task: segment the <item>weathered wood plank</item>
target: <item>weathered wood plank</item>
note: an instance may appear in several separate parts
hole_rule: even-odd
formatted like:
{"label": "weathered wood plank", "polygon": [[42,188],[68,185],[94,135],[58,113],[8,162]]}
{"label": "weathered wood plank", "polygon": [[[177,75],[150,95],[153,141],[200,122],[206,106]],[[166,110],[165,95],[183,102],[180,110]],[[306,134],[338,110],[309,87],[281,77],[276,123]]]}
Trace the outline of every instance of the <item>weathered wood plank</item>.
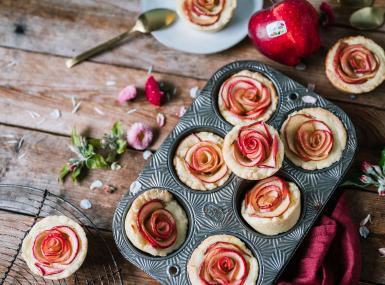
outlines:
{"label": "weathered wood plank", "polygon": [[[83,7],[80,1],[20,1],[16,2],[8,0],[0,2],[0,45],[8,47],[64,56],[72,56],[124,30],[134,20],[138,8],[133,4],[127,5],[126,9],[122,9],[123,3],[121,2],[98,5],[92,1],[88,1]],[[235,60],[246,59],[260,60],[284,72],[306,86],[309,82],[316,83],[316,91],[329,98],[345,102],[351,100],[347,95],[336,90],[327,80],[323,68],[326,49],[322,50],[307,61],[307,71],[299,71],[294,68],[281,65],[265,58],[246,40],[230,50],[213,55],[193,55],[180,52],[164,47],[150,36],[143,36],[102,55],[93,59],[94,61],[114,64],[138,68],[146,70],[152,64],[157,71],[205,79],[211,76],[213,72],[225,64]],[[322,40],[325,47],[329,47],[340,37],[360,33],[351,29],[340,27],[332,27],[334,28],[322,31]],[[367,95],[358,97],[354,102],[379,108],[385,108],[385,101],[380,98],[385,90],[385,86],[383,85],[376,90]],[[367,32],[366,35],[374,39],[381,45],[385,46],[385,38],[381,32]],[[55,66],[61,71],[64,59],[55,61]],[[77,66],[74,70],[81,69]]]}

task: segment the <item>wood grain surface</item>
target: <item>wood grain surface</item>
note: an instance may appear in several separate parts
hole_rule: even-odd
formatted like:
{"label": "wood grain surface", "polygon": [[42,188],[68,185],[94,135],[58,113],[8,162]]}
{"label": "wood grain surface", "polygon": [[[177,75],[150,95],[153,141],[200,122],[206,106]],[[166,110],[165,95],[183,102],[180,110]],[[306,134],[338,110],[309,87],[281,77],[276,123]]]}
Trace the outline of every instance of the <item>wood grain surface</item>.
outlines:
{"label": "wood grain surface", "polygon": [[[230,50],[213,55],[191,55],[166,48],[149,36],[139,37],[70,70],[64,67],[65,59],[82,51],[128,28],[139,13],[139,0],[128,1],[120,0],[101,1],[91,0],[0,0],[0,183],[23,184],[48,190],[77,205],[83,199],[89,199],[93,207],[85,212],[102,231],[118,258],[126,284],[159,284],[151,278],[124,260],[115,247],[110,230],[112,216],[117,203],[146,163],[141,152],[130,149],[122,158],[122,169],[117,171],[105,170],[92,171],[76,185],[67,180],[64,184],[57,181],[58,172],[65,161],[72,156],[68,147],[70,130],[74,127],[83,134],[92,137],[98,137],[110,129],[114,121],[121,120],[125,128],[136,121],[147,122],[156,130],[156,138],[150,150],[155,151],[178,121],[177,114],[180,108],[191,104],[190,89],[196,86],[202,88],[210,76],[221,66],[235,60],[246,59],[260,60],[281,71],[304,85],[315,84],[315,91],[337,104],[349,115],[356,127],[359,140],[359,151],[353,168],[359,168],[359,161],[366,159],[376,162],[380,151],[385,145],[385,84],[370,93],[360,96],[352,96],[337,91],[329,82],[324,73],[324,58],[328,48],[340,37],[361,33],[349,27],[347,20],[352,9],[343,9],[334,3],[337,18],[336,25],[321,32],[323,48],[306,62],[306,70],[300,70],[273,62],[262,55],[246,39]],[[377,249],[385,246],[384,199],[378,196],[376,190],[339,189],[345,191],[352,215],[357,224],[369,213],[373,216],[373,223],[369,225],[371,233],[367,239],[362,239],[362,252],[363,268],[361,278],[363,284],[385,284],[385,259],[379,256]],[[175,88],[175,93],[167,104],[157,109],[147,103],[141,90],[137,99],[125,105],[119,105],[116,100],[119,91],[128,84],[134,84],[142,89],[147,76],[147,71],[151,66],[157,79],[171,83]],[[89,190],[89,186],[96,178],[117,187],[117,191],[112,194]],[[385,28],[376,31],[363,33],[385,47]],[[0,220],[10,223],[26,221],[25,215],[1,215]],[[156,116],[159,112],[166,115],[166,125],[161,129],[156,124]],[[18,153],[13,141],[23,137],[25,142]],[[82,104],[78,111],[73,115],[72,97]],[[61,116],[58,120],[51,113],[56,109],[60,110]],[[375,5],[385,5],[385,0],[379,0]],[[312,2],[317,8],[321,1],[316,0]],[[133,109],[137,109],[134,113],[126,114]],[[102,116],[96,109],[102,111]]]}

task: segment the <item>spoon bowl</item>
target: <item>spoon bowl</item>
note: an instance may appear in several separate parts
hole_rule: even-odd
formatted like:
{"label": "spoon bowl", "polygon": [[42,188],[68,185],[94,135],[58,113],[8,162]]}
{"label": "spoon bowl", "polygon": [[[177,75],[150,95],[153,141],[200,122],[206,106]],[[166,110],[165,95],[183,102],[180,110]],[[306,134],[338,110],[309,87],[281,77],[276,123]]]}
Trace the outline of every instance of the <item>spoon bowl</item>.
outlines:
{"label": "spoon bowl", "polygon": [[375,29],[383,25],[384,21],[385,8],[377,7],[366,7],[360,9],[353,13],[350,17],[350,24],[354,27],[358,29],[365,30],[370,30]]}

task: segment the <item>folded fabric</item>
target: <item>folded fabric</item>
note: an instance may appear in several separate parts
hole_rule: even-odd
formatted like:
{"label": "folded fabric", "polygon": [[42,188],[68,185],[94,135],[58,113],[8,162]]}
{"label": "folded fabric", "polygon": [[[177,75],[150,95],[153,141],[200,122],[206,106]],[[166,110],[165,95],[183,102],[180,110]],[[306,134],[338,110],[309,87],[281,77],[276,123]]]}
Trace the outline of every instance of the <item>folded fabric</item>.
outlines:
{"label": "folded fabric", "polygon": [[280,285],[300,285],[305,284],[310,285],[351,285],[358,284],[361,271],[361,259],[360,244],[357,225],[353,222],[346,204],[344,194],[338,198],[336,206],[323,214],[309,233],[284,272],[277,284]]}

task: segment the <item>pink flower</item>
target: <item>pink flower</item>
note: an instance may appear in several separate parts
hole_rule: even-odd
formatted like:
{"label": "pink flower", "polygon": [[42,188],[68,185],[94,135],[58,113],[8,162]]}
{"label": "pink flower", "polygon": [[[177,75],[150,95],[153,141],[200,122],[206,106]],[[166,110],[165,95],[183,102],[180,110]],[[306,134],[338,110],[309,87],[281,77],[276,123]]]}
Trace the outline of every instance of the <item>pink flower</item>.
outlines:
{"label": "pink flower", "polygon": [[122,104],[126,102],[135,99],[137,95],[137,90],[135,86],[133,85],[129,85],[127,86],[119,92],[118,99],[118,101],[121,105]]}
{"label": "pink flower", "polygon": [[332,25],[335,21],[336,18],[333,10],[331,6],[326,2],[322,2],[320,6],[320,22],[323,27],[328,27]]}
{"label": "pink flower", "polygon": [[128,131],[127,134],[127,140],[129,145],[133,148],[139,150],[143,150],[147,148],[151,143],[153,139],[153,135],[152,128],[146,124],[145,123],[135,122]]}
{"label": "pink flower", "polygon": [[372,174],[373,172],[373,166],[370,162],[366,161],[362,161],[361,170],[366,174]]}
{"label": "pink flower", "polygon": [[156,120],[159,127],[163,127],[165,124],[165,115],[161,113],[158,113],[156,117]]}
{"label": "pink flower", "polygon": [[367,184],[371,183],[372,181],[372,179],[368,176],[364,175],[361,175],[359,179],[362,183]]}

